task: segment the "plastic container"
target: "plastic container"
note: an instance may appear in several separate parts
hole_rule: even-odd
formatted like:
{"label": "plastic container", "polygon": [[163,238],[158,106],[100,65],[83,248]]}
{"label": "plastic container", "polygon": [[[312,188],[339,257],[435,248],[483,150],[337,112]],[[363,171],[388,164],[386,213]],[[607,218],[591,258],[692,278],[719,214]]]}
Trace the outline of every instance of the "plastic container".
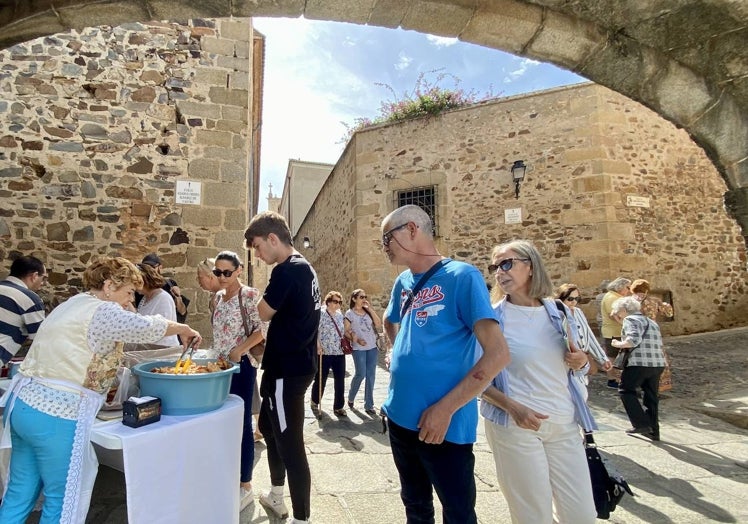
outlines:
{"label": "plastic container", "polygon": [[[135,365],[131,371],[139,378],[140,388],[140,396],[151,396],[160,398],[162,403],[162,415],[178,416],[191,415],[208,412],[220,408],[228,396],[233,373],[239,372],[239,366],[235,364],[230,369],[210,373],[187,375],[163,374],[150,372],[154,367],[174,366],[175,360],[145,362]],[[192,361],[200,365],[215,361],[215,359],[197,359]]]}
{"label": "plastic container", "polygon": [[22,363],[22,360],[12,360],[8,362],[8,378],[13,378],[15,375],[19,370]]}

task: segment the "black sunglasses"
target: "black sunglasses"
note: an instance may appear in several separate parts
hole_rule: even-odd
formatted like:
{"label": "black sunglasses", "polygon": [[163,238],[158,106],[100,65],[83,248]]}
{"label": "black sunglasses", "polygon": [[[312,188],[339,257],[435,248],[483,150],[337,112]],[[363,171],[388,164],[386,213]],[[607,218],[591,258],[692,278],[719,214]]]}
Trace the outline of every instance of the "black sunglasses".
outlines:
{"label": "black sunglasses", "polygon": [[338,300],[333,300],[335,299],[331,300],[330,299],[330,303],[338,304],[342,304],[342,301]]}
{"label": "black sunglasses", "polygon": [[579,296],[570,296],[563,299],[566,301],[572,301],[577,302],[582,298]]}
{"label": "black sunglasses", "polygon": [[506,272],[512,269],[514,261],[522,261],[527,262],[531,259],[525,258],[509,258],[503,260],[497,264],[489,264],[488,269],[489,273],[494,273],[500,269],[505,272]]}
{"label": "black sunglasses", "polygon": [[355,298],[363,299],[367,299],[367,296],[365,295],[359,295]]}
{"label": "black sunglasses", "polygon": [[212,271],[212,273],[217,277],[219,277],[224,276],[222,277],[228,278],[232,276],[234,272],[235,272],[240,268],[237,268],[233,270],[220,270],[216,268],[215,267]]}
{"label": "black sunglasses", "polygon": [[407,222],[389,230],[383,234],[381,242],[383,247],[388,247],[391,240],[394,232],[407,226],[409,222]]}

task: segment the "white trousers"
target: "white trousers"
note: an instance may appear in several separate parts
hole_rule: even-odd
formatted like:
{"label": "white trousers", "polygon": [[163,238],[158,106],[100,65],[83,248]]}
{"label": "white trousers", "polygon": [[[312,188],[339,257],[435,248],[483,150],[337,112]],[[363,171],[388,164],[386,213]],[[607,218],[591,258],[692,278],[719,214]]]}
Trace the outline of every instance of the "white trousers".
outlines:
{"label": "white trousers", "polygon": [[597,518],[583,441],[577,423],[559,424],[543,421],[538,432],[520,428],[512,421],[507,429],[484,418],[486,436],[494,457],[499,485],[508,504],[513,524],[593,524]]}

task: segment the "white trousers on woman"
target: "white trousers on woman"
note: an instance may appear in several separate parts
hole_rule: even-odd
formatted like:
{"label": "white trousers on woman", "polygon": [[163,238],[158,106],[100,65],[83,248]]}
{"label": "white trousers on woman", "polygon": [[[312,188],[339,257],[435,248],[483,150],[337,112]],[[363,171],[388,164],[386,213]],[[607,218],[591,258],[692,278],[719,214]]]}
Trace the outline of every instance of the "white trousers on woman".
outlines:
{"label": "white trousers on woman", "polygon": [[513,524],[592,524],[597,520],[585,450],[577,423],[559,424],[543,421],[538,432],[519,428],[512,420],[509,427],[505,428],[485,419],[485,433],[494,457],[499,485],[508,504]]}

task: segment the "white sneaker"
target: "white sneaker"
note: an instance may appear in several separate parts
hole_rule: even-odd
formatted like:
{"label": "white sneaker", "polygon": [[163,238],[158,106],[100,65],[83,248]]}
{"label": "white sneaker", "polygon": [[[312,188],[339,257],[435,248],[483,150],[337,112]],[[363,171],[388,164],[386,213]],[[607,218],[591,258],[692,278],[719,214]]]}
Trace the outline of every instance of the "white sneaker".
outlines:
{"label": "white sneaker", "polygon": [[254,494],[252,489],[248,490],[240,486],[240,512],[246,508],[254,503]]}
{"label": "white sneaker", "polygon": [[288,517],[289,513],[282,496],[276,496],[271,492],[267,494],[261,494],[258,500],[260,503],[267,511],[271,512],[279,518],[284,519]]}

